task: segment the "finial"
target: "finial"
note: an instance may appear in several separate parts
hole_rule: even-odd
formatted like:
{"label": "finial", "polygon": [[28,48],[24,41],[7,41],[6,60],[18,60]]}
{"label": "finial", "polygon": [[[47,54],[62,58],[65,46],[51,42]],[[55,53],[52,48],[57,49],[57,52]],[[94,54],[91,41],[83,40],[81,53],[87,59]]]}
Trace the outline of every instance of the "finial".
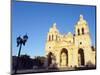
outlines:
{"label": "finial", "polygon": [[56,28],[56,23],[54,23],[53,26],[53,28]]}
{"label": "finial", "polygon": [[83,16],[84,15],[80,14],[80,20],[83,20]]}

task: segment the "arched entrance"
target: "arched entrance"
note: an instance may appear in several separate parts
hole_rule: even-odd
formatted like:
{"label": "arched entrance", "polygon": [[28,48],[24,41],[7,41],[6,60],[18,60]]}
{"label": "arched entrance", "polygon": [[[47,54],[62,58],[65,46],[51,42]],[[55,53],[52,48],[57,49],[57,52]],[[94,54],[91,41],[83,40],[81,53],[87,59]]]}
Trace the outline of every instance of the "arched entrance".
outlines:
{"label": "arched entrance", "polygon": [[55,62],[55,57],[52,52],[49,52],[48,55],[48,66],[50,66],[53,62],[54,60]]}
{"label": "arched entrance", "polygon": [[67,49],[63,48],[60,55],[60,65],[63,67],[68,66],[68,53]]}
{"label": "arched entrance", "polygon": [[84,58],[84,51],[81,47],[78,51],[78,62],[79,66],[84,66],[85,61]]}

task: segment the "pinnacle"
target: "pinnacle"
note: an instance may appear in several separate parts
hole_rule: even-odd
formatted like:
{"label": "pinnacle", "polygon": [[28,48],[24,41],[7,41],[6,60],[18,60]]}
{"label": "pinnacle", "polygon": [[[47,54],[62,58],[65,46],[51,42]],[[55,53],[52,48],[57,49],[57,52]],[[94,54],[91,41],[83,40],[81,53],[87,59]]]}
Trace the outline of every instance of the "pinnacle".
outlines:
{"label": "pinnacle", "polygon": [[84,15],[80,14],[80,20],[83,20],[83,16]]}
{"label": "pinnacle", "polygon": [[53,26],[53,28],[56,28],[56,23],[54,23]]}

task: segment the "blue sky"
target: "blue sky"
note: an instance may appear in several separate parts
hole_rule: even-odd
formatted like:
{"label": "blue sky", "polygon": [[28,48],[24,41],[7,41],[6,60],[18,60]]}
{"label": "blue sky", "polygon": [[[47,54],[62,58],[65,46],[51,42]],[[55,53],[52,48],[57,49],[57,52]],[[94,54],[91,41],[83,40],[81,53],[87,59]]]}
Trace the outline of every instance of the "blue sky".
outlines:
{"label": "blue sky", "polygon": [[82,14],[84,15],[84,17],[88,23],[89,24],[90,32],[92,40],[92,44],[95,45],[95,18],[96,10],[95,6],[82,6],[74,5],[52,4],[42,3],[26,2],[19,2],[13,1],[12,6],[12,55],[17,55],[18,51],[18,49],[20,48],[16,47],[16,39],[19,35],[22,36],[26,34],[27,33],[29,37],[28,41],[27,41],[25,46],[22,47],[21,55],[22,54],[27,54],[31,56],[31,57],[36,56],[41,56],[45,55],[45,45],[47,37],[47,33],[48,33],[50,27],[52,27],[52,24],[56,22],[57,26],[61,34],[70,32],[74,33],[74,27],[77,22],[79,19],[79,15]]}

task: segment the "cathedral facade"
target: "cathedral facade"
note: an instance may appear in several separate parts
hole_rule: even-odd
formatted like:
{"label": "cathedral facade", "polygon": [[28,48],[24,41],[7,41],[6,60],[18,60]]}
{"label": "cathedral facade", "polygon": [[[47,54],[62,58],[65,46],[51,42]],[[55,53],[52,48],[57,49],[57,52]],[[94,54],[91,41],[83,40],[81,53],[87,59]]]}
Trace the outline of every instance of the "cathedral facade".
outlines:
{"label": "cathedral facade", "polygon": [[56,26],[56,23],[53,24],[53,27],[51,27],[47,35],[46,45],[45,48],[46,52],[46,56],[49,57],[48,63],[48,67],[49,66],[54,63],[56,63],[57,67],[61,68],[62,67],[76,67],[74,66],[79,67],[85,66],[89,63],[92,63],[93,65],[97,64],[95,62],[96,59],[95,57],[96,52],[92,50],[91,46],[92,48],[92,45],[91,38],[88,25],[86,20],[82,17],[84,16],[82,15],[79,16],[79,21],[76,23],[74,32],[76,33],[72,34],[71,32],[67,32],[69,33],[65,35],[60,34],[60,33]]}

